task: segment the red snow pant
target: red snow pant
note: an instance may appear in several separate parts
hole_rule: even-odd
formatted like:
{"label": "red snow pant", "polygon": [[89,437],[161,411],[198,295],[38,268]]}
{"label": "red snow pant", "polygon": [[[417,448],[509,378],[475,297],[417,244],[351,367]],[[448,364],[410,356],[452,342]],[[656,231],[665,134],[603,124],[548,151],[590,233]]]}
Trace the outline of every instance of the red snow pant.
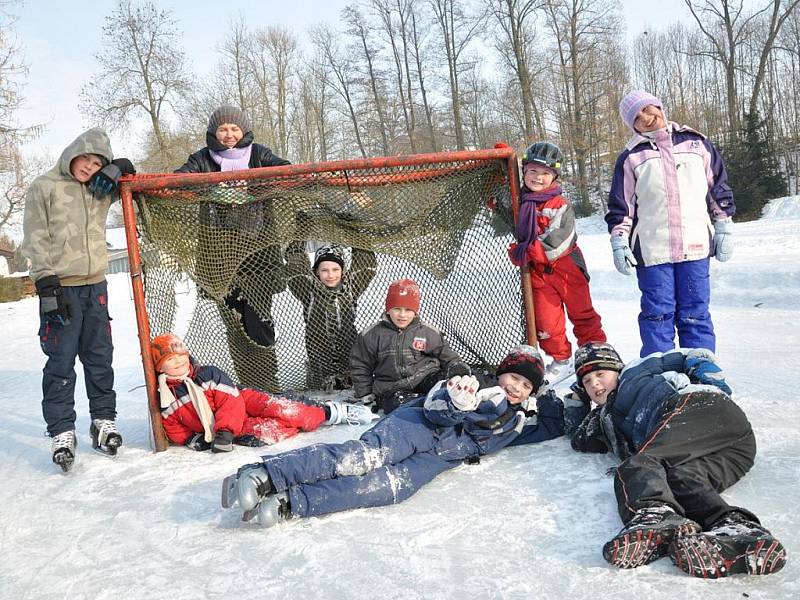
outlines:
{"label": "red snow pant", "polygon": [[282,440],[295,435],[301,431],[314,431],[326,420],[324,408],[308,405],[279,396],[271,396],[265,393],[251,389],[240,390],[245,401],[246,416],[240,435],[253,435],[266,444],[274,444]]}
{"label": "red snow pant", "polygon": [[570,253],[546,265],[536,263],[531,271],[535,317],[538,341],[543,351],[556,360],[563,361],[572,357],[571,345],[566,335],[565,310],[573,326],[573,331],[579,346],[589,342],[605,342],[607,338],[602,328],[600,315],[593,308],[589,287],[589,277],[580,248],[575,247]]}

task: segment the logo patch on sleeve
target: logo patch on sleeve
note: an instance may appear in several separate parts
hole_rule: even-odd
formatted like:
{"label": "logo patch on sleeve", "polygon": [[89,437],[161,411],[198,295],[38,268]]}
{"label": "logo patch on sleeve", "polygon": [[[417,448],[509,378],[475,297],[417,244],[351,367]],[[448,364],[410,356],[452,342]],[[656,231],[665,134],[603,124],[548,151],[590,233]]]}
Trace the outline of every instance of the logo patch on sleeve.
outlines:
{"label": "logo patch on sleeve", "polygon": [[415,337],[412,342],[412,349],[423,352],[427,349],[427,339],[423,337]]}

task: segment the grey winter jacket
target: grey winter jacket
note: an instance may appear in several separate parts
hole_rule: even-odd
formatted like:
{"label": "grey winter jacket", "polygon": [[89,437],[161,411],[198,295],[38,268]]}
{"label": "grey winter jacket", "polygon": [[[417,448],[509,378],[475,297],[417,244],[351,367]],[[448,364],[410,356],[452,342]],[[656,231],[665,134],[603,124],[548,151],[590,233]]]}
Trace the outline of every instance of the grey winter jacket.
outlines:
{"label": "grey winter jacket", "polygon": [[445,371],[452,363],[461,362],[459,355],[453,351],[439,330],[421,321],[417,316],[406,329],[400,330],[393,324],[388,315],[384,314],[383,319],[360,334],[353,345],[350,358],[352,382],[355,396],[362,397],[372,393],[378,396],[402,390],[413,390],[422,380],[436,372]]}
{"label": "grey winter jacket", "polygon": [[106,131],[94,127],[77,137],[62,153],[57,163],[51,170],[35,179],[27,191],[23,225],[24,237],[21,248],[23,253],[31,262],[30,276],[35,281],[47,276],[56,275],[64,287],[94,284],[104,280],[107,267],[106,236],[106,220],[109,206],[118,196],[116,192],[102,196],[91,194],[87,184],[79,183],[70,172],[70,161],[83,154],[96,154],[109,162],[114,158]]}

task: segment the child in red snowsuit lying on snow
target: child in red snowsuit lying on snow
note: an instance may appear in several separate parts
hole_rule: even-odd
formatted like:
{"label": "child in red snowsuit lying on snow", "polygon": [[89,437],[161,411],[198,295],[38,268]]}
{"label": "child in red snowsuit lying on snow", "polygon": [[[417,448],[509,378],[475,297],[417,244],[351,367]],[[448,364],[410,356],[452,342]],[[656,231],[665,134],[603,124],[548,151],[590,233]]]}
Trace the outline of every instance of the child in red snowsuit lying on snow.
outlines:
{"label": "child in red snowsuit lying on snow", "polygon": [[321,424],[368,424],[376,417],[367,407],[339,402],[327,402],[322,406],[313,406],[253,389],[237,387],[225,372],[212,365],[199,366],[192,360],[183,341],[172,333],[156,337],[151,342],[151,353],[158,376],[160,403],[163,427],[170,441],[200,451],[227,452],[233,450],[233,445],[256,446],[274,444],[299,432],[316,430]]}

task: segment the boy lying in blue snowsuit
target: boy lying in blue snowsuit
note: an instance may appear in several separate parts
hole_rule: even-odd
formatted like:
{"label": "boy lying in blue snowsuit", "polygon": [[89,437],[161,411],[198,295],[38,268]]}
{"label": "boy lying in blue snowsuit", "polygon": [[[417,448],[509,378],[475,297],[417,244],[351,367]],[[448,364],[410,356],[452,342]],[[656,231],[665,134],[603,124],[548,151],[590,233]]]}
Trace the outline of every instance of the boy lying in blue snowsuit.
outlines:
{"label": "boy lying in blue snowsuit", "polygon": [[388,505],[403,501],[441,473],[462,463],[499,450],[506,446],[545,441],[562,435],[564,430],[564,409],[560,400],[551,392],[537,399],[533,396],[541,385],[544,371],[543,362],[537,350],[529,346],[520,346],[513,349],[501,362],[497,370],[499,386],[479,390],[475,377],[458,376],[436,385],[424,399],[402,406],[381,420],[358,439],[338,444],[318,444],[263,458],[263,463],[246,465],[223,481],[222,504],[226,509],[238,502],[246,521],[256,517],[262,526],[269,527],[283,519],[314,516],[351,509]]}

